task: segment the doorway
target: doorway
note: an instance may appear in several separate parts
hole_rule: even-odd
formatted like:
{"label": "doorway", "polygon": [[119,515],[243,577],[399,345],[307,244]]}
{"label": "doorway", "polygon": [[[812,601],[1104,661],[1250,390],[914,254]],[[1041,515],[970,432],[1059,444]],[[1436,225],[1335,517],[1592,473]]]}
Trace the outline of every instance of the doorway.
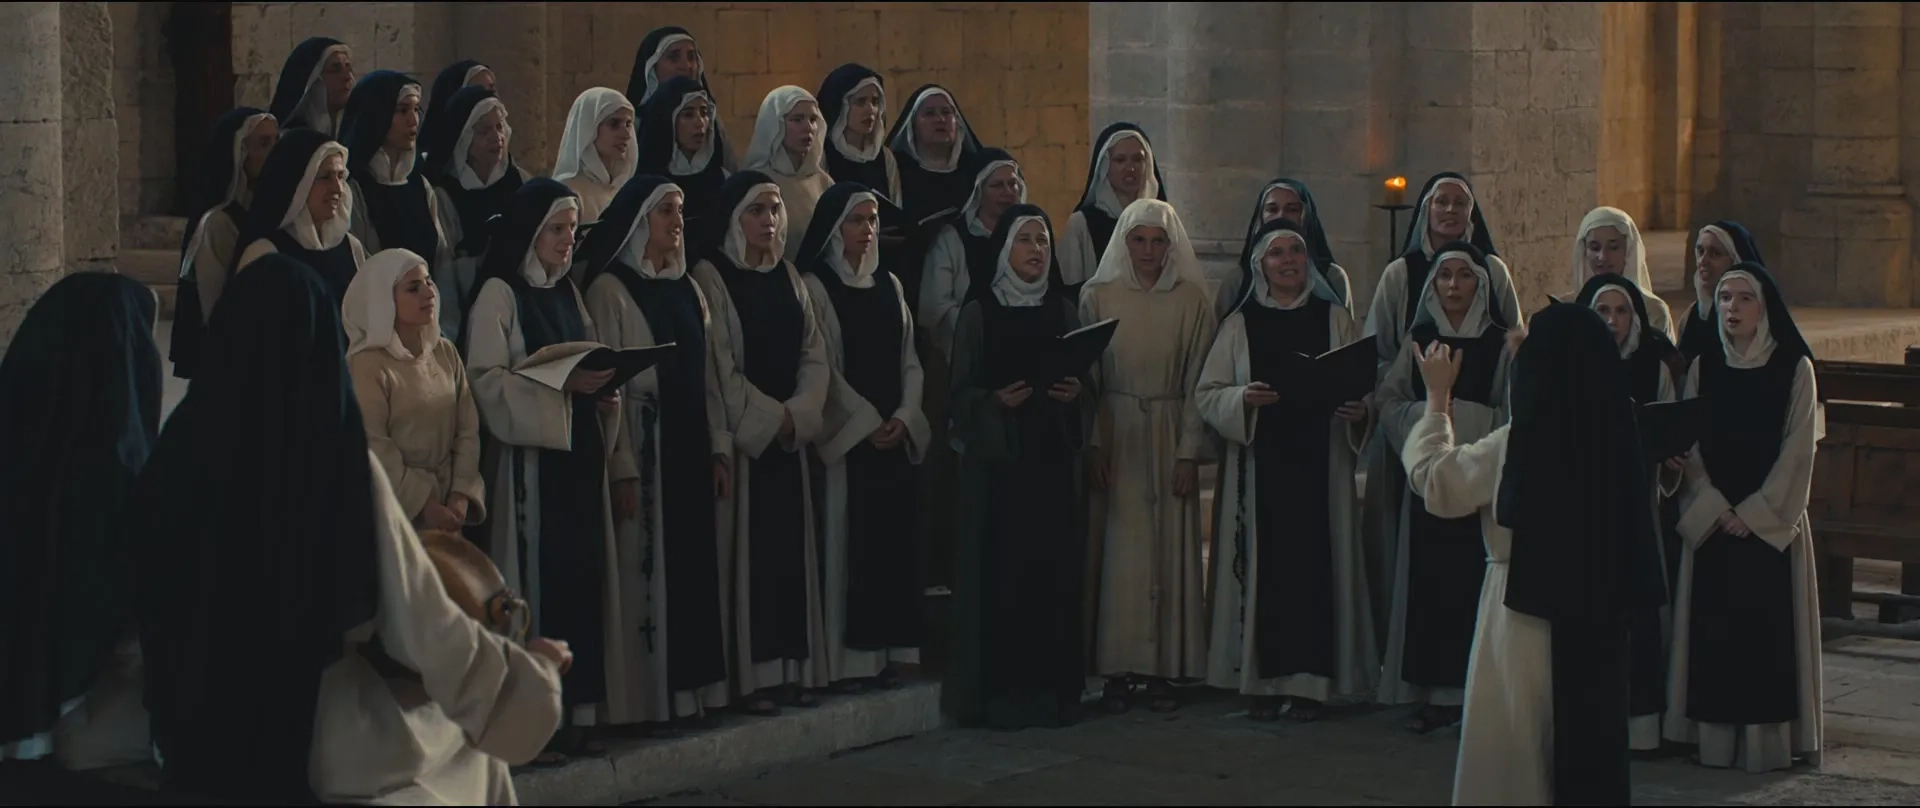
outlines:
{"label": "doorway", "polygon": [[235,74],[233,70],[231,4],[224,2],[175,2],[165,26],[166,49],[176,77],[174,107],[175,178],[174,191],[166,214],[185,216],[191,210],[200,189],[194,178],[203,176],[201,162],[208,134],[217,119],[234,107]]}

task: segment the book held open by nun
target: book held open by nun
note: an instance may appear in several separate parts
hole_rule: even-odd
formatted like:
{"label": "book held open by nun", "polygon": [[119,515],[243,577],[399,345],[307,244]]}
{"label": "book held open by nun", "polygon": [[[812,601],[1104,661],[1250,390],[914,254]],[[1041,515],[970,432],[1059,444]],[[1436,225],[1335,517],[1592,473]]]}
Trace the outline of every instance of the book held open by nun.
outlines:
{"label": "book held open by nun", "polygon": [[1705,431],[1710,414],[1705,397],[1697,397],[1678,401],[1643,404],[1637,408],[1637,419],[1642,447],[1648,463],[1658,463],[1684,454],[1694,446]]}
{"label": "book held open by nun", "polygon": [[668,343],[638,348],[618,350],[593,342],[570,342],[550,345],[537,351],[515,366],[513,372],[558,391],[563,391],[567,378],[576,368],[589,371],[614,370],[613,378],[594,395],[602,397],[612,394],[631,379],[660,362],[677,343]]}
{"label": "book held open by nun", "polygon": [[1308,399],[1335,408],[1352,401],[1359,401],[1374,390],[1377,358],[1376,337],[1369,336],[1313,357],[1295,353],[1296,360],[1283,379],[1258,379],[1268,384],[1284,398]]}
{"label": "book held open by nun", "polygon": [[1110,318],[1074,330],[1032,346],[1031,350],[1003,361],[1000,386],[1023,380],[1035,389],[1043,391],[1069,377],[1084,379],[1092,367],[1104,355],[1117,327],[1118,320]]}

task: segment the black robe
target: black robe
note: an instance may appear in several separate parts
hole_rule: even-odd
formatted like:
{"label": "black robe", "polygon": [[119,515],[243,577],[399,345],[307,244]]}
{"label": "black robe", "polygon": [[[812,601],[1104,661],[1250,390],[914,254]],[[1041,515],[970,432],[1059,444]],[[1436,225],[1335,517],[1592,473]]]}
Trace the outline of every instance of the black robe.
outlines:
{"label": "black robe", "polygon": [[348,287],[358,271],[358,265],[350,237],[343,238],[339,244],[325,250],[312,250],[301,245],[293,235],[282,229],[270,232],[266,237],[274,246],[278,253],[300,261],[315,272],[337,305],[343,305]]}

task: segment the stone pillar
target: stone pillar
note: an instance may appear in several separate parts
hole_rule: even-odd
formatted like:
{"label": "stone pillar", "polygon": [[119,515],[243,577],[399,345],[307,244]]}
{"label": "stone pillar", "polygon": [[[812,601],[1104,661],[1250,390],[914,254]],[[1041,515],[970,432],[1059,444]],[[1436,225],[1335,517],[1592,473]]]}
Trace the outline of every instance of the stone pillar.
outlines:
{"label": "stone pillar", "polygon": [[64,266],[69,270],[108,267],[117,256],[120,242],[118,192],[119,144],[112,83],[114,76],[113,24],[105,2],[66,2],[58,4],[61,12],[63,81],[62,92],[63,188],[71,188],[64,201]]}
{"label": "stone pillar", "polygon": [[1853,306],[1907,306],[1911,300],[1912,211],[1901,176],[1901,77],[1903,44],[1902,3],[1815,3],[1812,8],[1812,114],[1808,182],[1804,194],[1780,218],[1783,254],[1778,268],[1782,283],[1796,303],[1836,303]]}
{"label": "stone pillar", "polygon": [[64,237],[61,4],[41,2],[0,5],[0,167],[0,248],[0,317],[0,347],[9,341],[22,316],[43,291],[62,276]]}

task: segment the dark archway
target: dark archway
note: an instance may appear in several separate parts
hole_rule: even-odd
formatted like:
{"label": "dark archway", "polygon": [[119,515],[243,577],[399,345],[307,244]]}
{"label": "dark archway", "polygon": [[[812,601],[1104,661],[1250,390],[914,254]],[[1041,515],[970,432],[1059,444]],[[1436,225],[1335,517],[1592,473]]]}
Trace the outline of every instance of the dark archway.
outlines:
{"label": "dark archway", "polygon": [[174,111],[176,180],[167,213],[183,216],[190,207],[195,184],[189,179],[199,175],[203,142],[216,119],[234,106],[235,75],[233,70],[231,4],[224,2],[180,2],[171,4],[172,10],[164,29],[167,52],[176,77]]}

